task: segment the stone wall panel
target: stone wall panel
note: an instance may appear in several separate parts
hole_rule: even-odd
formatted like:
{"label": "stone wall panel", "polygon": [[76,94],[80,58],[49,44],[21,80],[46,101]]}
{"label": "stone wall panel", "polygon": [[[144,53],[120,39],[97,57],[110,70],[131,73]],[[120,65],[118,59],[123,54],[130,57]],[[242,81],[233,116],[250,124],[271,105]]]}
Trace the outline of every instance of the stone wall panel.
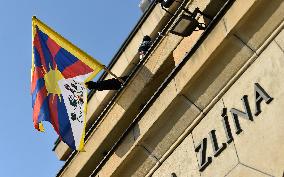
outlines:
{"label": "stone wall panel", "polygon": [[[244,94],[248,95],[248,100],[253,114],[255,113],[256,106],[255,108],[254,84],[257,83],[274,99],[268,104],[261,102],[261,108],[262,112],[257,116],[253,115],[253,122],[252,121],[240,118],[240,124],[243,131],[239,135],[235,137],[235,143],[239,158],[241,163],[263,171],[274,176],[280,176],[283,174],[284,154],[284,120],[282,116],[283,114],[284,100],[283,101],[284,95],[284,69],[283,71],[284,63],[284,55],[277,44],[273,41],[240,78],[223,97],[224,102],[227,107],[234,107],[240,110],[244,110],[240,99]],[[236,130],[232,121],[231,119],[232,131]]]}
{"label": "stone wall panel", "polygon": [[247,167],[243,165],[240,164],[236,166],[226,177],[270,177],[270,175],[265,174],[254,169]]}
{"label": "stone wall panel", "polygon": [[[228,144],[226,148],[216,157],[213,156],[214,154],[212,146],[212,143],[210,139],[209,132],[212,130],[216,130],[215,133],[217,137],[217,142],[221,148],[222,143],[226,143],[227,138],[225,132],[221,119],[221,113],[223,108],[224,108],[223,104],[220,100],[208,113],[201,121],[193,130],[192,132],[195,148],[202,142],[205,137],[207,140],[207,157],[212,157],[212,162],[204,170],[201,174],[202,177],[210,177],[214,176],[219,177],[224,176],[232,169],[238,164],[238,159],[236,151],[233,143]],[[200,164],[200,151],[197,155]]]}
{"label": "stone wall panel", "polygon": [[171,177],[171,173],[175,173],[177,177],[199,177],[200,175],[198,169],[198,165],[196,157],[194,153],[194,146],[192,138],[192,135],[189,135],[174,151],[171,155],[171,156],[166,159],[159,168],[160,169],[156,170],[152,177]]}

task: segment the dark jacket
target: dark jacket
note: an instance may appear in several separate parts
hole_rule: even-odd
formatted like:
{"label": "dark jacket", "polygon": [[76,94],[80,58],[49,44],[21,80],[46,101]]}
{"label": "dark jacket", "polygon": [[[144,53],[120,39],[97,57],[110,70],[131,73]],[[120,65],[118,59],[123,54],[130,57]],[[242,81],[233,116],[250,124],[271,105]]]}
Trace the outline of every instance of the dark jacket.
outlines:
{"label": "dark jacket", "polygon": [[146,36],[143,37],[143,40],[138,49],[138,51],[140,54],[144,54],[148,51],[152,44],[151,38],[150,37],[146,35]]}

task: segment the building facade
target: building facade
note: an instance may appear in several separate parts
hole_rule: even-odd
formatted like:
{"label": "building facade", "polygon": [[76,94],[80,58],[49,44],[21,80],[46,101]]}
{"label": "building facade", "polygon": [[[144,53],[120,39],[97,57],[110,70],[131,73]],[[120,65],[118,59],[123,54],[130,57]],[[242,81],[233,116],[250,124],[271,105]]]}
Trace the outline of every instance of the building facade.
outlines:
{"label": "building facade", "polygon": [[[92,91],[89,96],[87,119],[87,130],[85,144],[85,152],[72,152],[63,142],[57,141],[54,150],[59,159],[67,162],[56,175],[62,177],[84,176],[105,177],[151,176],[156,177],[193,177],[197,176],[220,177],[264,177],[269,176],[282,177],[284,172],[284,119],[283,115],[284,107],[284,0],[180,0],[164,10],[159,4],[152,3],[148,8],[109,65],[112,72],[119,76],[130,76],[119,91]],[[150,35],[154,41],[152,46],[144,57],[140,60],[137,51],[144,35]],[[101,80],[111,78],[109,74],[103,73]],[[194,12],[198,7],[202,13],[192,14],[188,12]],[[199,22],[204,28],[195,27]]]}

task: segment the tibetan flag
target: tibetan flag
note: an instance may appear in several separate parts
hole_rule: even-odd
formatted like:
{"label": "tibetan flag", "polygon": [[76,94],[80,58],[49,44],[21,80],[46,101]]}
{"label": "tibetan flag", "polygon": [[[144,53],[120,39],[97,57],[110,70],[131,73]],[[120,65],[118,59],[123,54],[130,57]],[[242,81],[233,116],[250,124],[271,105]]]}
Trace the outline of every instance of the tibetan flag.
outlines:
{"label": "tibetan flag", "polygon": [[83,151],[84,145],[86,118],[87,91],[85,83],[93,79],[98,72],[102,70],[104,66],[87,54],[72,44],[35,17],[32,20],[33,42],[32,67],[31,72],[31,90],[34,127],[40,131],[44,131],[42,121],[47,121],[51,123],[62,141],[66,143],[71,148],[79,151]]}

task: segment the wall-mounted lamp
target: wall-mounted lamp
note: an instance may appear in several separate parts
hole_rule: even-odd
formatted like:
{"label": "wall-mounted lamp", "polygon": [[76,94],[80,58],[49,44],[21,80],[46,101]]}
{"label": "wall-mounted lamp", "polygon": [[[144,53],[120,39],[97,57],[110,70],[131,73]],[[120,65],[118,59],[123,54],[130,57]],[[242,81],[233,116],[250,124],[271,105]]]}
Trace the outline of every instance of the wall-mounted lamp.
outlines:
{"label": "wall-mounted lamp", "polygon": [[185,37],[190,36],[193,32],[194,31],[205,30],[206,28],[206,27],[205,23],[200,23],[196,18],[198,14],[200,14],[208,18],[207,15],[203,14],[199,9],[200,8],[196,8],[193,12],[187,11],[189,10],[184,10],[184,12],[177,21],[174,25],[170,31],[172,33],[181,36]]}

